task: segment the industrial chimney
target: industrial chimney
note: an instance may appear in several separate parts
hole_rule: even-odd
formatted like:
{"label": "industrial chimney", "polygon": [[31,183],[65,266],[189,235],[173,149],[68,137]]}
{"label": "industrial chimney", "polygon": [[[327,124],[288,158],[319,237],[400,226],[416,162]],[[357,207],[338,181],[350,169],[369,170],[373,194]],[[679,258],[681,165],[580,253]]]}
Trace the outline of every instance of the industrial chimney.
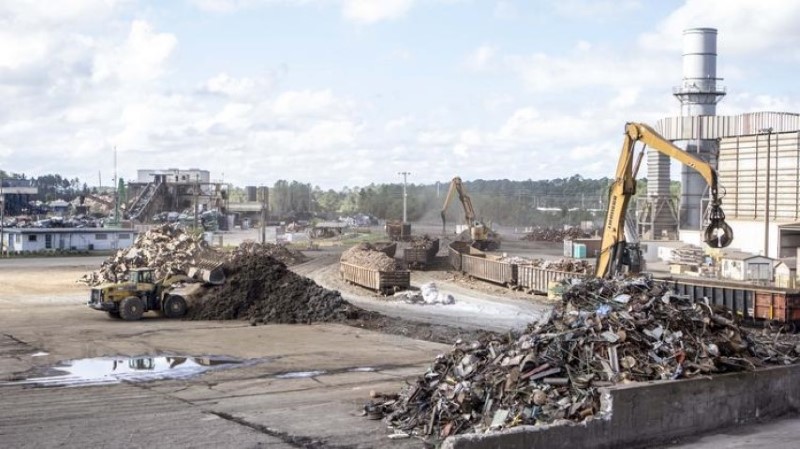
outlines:
{"label": "industrial chimney", "polygon": [[[717,86],[717,62],[717,30],[713,28],[692,28],[683,31],[683,77],[682,84],[674,90],[674,95],[681,103],[681,115],[685,117],[716,116],[716,105],[725,94],[724,89]],[[700,174],[684,165],[681,170],[682,190],[680,204],[680,228],[687,230],[699,230],[702,225],[702,219],[704,208],[703,199],[707,194],[707,184]],[[675,143],[685,148],[688,152],[693,153],[704,160],[714,162],[711,158],[717,151],[717,140],[699,140]]]}

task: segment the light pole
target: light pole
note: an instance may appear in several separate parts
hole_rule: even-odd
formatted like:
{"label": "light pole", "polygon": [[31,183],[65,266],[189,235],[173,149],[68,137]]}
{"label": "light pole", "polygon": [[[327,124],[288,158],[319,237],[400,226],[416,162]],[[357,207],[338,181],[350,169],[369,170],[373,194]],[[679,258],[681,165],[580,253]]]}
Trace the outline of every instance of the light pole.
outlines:
{"label": "light pole", "polygon": [[766,159],[766,175],[765,182],[766,186],[765,199],[765,205],[764,252],[764,257],[769,257],[769,245],[770,203],[770,182],[771,160],[771,135],[774,128],[771,127],[758,130],[760,134],[767,134],[768,141]]}
{"label": "light pole", "polygon": [[412,173],[404,171],[402,172],[398,172],[398,175],[403,175],[403,223],[407,223],[407,176]]}

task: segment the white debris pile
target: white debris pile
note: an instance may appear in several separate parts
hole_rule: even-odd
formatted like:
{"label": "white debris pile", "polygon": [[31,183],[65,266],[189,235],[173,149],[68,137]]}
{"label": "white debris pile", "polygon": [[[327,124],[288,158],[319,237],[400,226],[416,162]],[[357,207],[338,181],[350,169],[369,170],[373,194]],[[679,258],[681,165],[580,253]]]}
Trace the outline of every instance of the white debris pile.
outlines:
{"label": "white debris pile", "polygon": [[427,304],[431,305],[438,304],[448,305],[456,303],[453,295],[442,292],[439,291],[435,283],[431,282],[422,285],[419,291],[407,291],[399,292],[394,295],[395,298],[404,300],[405,302],[413,304]]}
{"label": "white debris pile", "polygon": [[150,267],[155,269],[155,275],[157,279],[179,274],[187,274],[190,267],[202,265],[204,261],[217,259],[222,262],[222,256],[214,250],[199,236],[193,236],[174,224],[165,224],[151,229],[144,233],[139,235],[133,245],[129,248],[118,250],[115,254],[104,261],[99,270],[86,275],[78,281],[92,286],[107,282],[119,282],[134,268],[141,268]]}

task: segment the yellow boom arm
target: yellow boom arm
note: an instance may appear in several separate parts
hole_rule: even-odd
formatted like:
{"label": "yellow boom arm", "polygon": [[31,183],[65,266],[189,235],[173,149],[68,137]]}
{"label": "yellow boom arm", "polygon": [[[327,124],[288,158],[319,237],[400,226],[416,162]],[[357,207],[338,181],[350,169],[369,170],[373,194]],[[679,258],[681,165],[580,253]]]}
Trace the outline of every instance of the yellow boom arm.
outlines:
{"label": "yellow boom arm", "polygon": [[475,213],[469,196],[466,192],[464,188],[460,177],[455,177],[451,182],[448,191],[441,213],[443,228],[442,232],[446,234],[446,212],[455,194],[457,194],[460,201],[463,207],[466,223],[471,229],[474,225],[475,219]]}
{"label": "yellow boom arm", "polygon": [[725,223],[718,191],[717,173],[708,163],[688,153],[665,139],[649,126],[641,123],[626,123],[624,141],[614,180],[609,193],[609,202],[602,239],[600,254],[597,261],[596,277],[610,277],[619,272],[622,265],[630,265],[629,258],[641,256],[628,254],[624,234],[625,219],[630,201],[636,192],[636,175],[644,150],[643,148],[634,168],[634,146],[637,141],[670,157],[675,159],[699,172],[710,186],[711,199],[709,225],[705,232],[705,241],[710,247],[719,248],[728,246],[733,238],[732,229]]}

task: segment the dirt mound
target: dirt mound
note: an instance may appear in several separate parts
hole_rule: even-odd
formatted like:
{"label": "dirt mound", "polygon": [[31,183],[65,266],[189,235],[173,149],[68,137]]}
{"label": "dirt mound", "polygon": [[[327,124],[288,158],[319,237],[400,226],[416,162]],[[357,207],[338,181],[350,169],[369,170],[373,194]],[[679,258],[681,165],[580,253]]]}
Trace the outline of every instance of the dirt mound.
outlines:
{"label": "dirt mound", "polygon": [[244,242],[231,253],[230,258],[235,259],[243,257],[246,255],[257,256],[269,256],[289,266],[296,265],[307,261],[309,259],[301,252],[296,250],[290,249],[283,245],[279,245],[268,243]]}
{"label": "dirt mound", "polygon": [[399,394],[385,395],[367,404],[366,412],[372,416],[387,414],[386,419],[396,430],[410,434],[443,438],[456,433],[482,433],[492,428],[559,423],[566,420],[579,422],[601,414],[599,387],[634,381],[651,381],[688,378],[725,372],[749,370],[764,366],[797,363],[800,358],[800,347],[790,338],[746,331],[705,304],[672,295],[663,284],[644,278],[626,281],[591,280],[571,287],[564,295],[564,300],[548,319],[532,325],[520,336],[493,336],[475,341],[457,343],[450,352],[437,357],[426,372]]}
{"label": "dirt mound", "polygon": [[338,292],[325,289],[309,279],[296,274],[288,270],[286,265],[263,252],[254,254],[243,252],[227,262],[224,267],[227,279],[224,285],[208,288],[188,311],[187,318],[197,320],[220,320],[243,319],[256,323],[306,323],[330,321],[340,321],[359,310],[345,301]]}
{"label": "dirt mound", "polygon": [[178,274],[187,274],[189,267],[198,265],[201,260],[222,261],[222,255],[208,246],[201,236],[193,236],[176,225],[166,224],[151,229],[144,233],[139,235],[131,247],[119,250],[112,256],[102,263],[101,268],[97,271],[86,275],[78,281],[92,286],[107,282],[119,282],[133,268],[140,268],[151,267],[155,269],[155,277],[159,279]]}
{"label": "dirt mound", "polygon": [[395,271],[399,268],[396,260],[378,249],[374,246],[368,243],[359,243],[341,254],[341,261],[362,267],[374,269],[381,271]]}

